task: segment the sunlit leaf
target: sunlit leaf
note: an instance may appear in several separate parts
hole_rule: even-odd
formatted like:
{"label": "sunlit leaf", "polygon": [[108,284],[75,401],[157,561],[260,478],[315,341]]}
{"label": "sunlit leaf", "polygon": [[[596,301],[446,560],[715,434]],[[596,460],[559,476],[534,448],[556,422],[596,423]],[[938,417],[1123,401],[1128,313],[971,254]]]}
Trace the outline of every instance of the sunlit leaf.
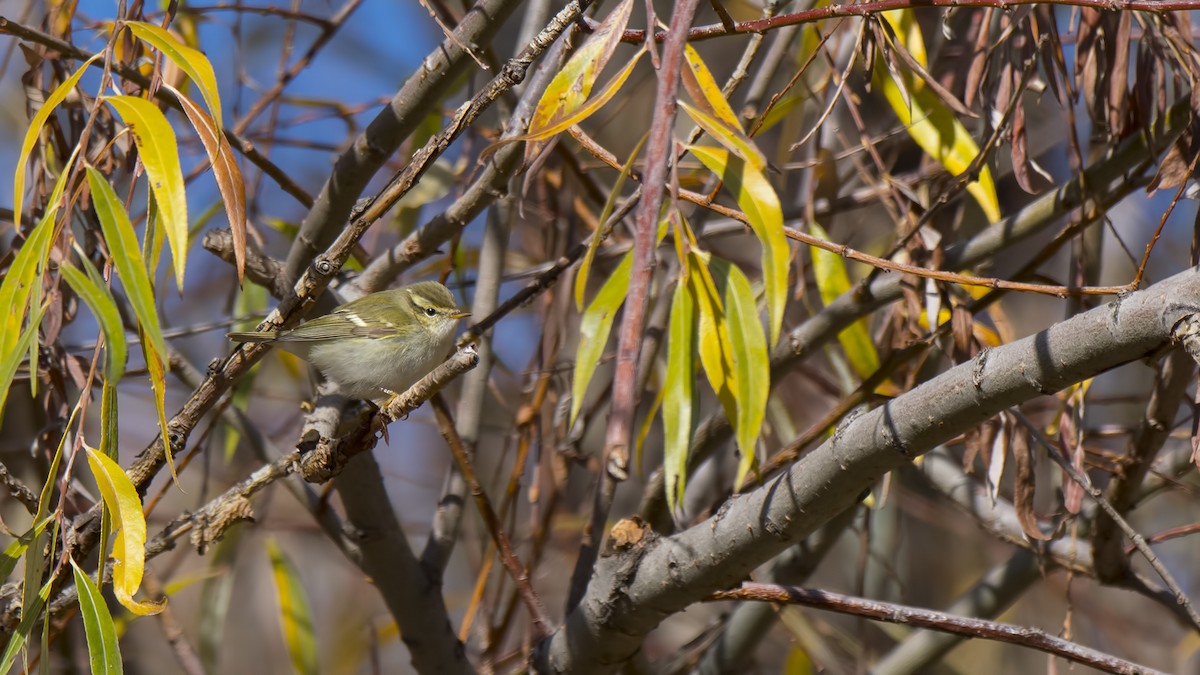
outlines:
{"label": "sunlit leaf", "polygon": [[80,568],[72,558],[70,562],[73,570],[80,611],[84,626],[87,643],[91,673],[108,675],[122,673],[123,669],[118,640],[113,620],[100,590],[84,570]]}
{"label": "sunlit leaf", "polygon": [[188,217],[184,183],[175,133],[166,118],[156,105],[144,99],[133,96],[112,96],[104,98],[118,113],[131,131],[159,210],[159,221],[166,234],[172,253],[177,287],[182,291],[188,248]]}
{"label": "sunlit leaf", "polygon": [[[637,64],[645,53],[644,47],[636,53],[617,74],[610,79],[598,94],[560,118],[545,121],[547,126],[534,129],[531,124],[530,132],[513,140],[523,140],[532,142],[544,140],[556,135],[585,120],[606,105],[620,90]],[[530,147],[537,147],[531,143]]]}
{"label": "sunlit leaf", "polygon": [[905,48],[922,67],[928,67],[927,54],[923,37],[915,12],[911,9],[899,9],[881,13],[893,30],[900,45]]}
{"label": "sunlit leaf", "polygon": [[631,173],[635,161],[649,135],[645,133],[635,147],[624,164],[609,194],[599,219],[599,226],[593,236],[577,270],[574,289],[577,310],[582,311],[584,307],[587,282],[595,254],[602,240],[604,231],[611,226],[608,222],[626,180]]}
{"label": "sunlit leaf", "polygon": [[788,262],[790,252],[783,229],[782,209],[775,191],[762,173],[725,149],[705,146],[689,146],[689,150],[710,170],[720,176],[726,188],[734,195],[750,226],[763,245],[761,262],[768,313],[769,344],[775,344],[779,340],[787,297]]}
{"label": "sunlit leaf", "polygon": [[133,597],[140,587],[144,571],[144,548],[146,540],[146,524],[140,499],[132,483],[116,461],[93,448],[85,446],[88,462],[96,481],[106,509],[112,518],[114,528],[118,528],[113,547],[113,590],[118,602],[137,615],[154,614],[161,611],[166,601],[140,602]]}
{"label": "sunlit leaf", "polygon": [[672,513],[676,512],[682,500],[686,485],[686,472],[693,420],[696,337],[696,301],[693,289],[682,277],[674,292],[668,325],[667,372],[663,390],[665,394],[663,405],[664,454],[663,465],[667,502]]}
{"label": "sunlit leaf", "polygon": [[[633,0],[623,0],[575,52],[546,88],[533,113],[528,129],[529,135],[552,126],[578,109],[587,99],[598,77],[617,47],[630,16],[633,5]],[[530,161],[541,150],[538,143],[528,143],[526,150],[526,162]]]}
{"label": "sunlit leaf", "polygon": [[[142,261],[137,239],[125,208],[100,172],[88,166],[87,173],[93,203],[118,276],[123,284],[141,330],[143,352],[151,373],[161,430],[164,439],[168,438],[165,417],[165,402],[162,395],[165,390],[165,377],[161,376],[162,368],[161,364],[167,353],[155,304],[153,287]],[[162,381],[158,382],[154,374],[157,369]]]}
{"label": "sunlit leaf", "polygon": [[[17,161],[14,182],[13,205],[13,219],[14,229],[19,232],[21,223],[25,185],[26,164],[46,122],[54,111],[74,89],[85,71],[97,60],[104,56],[102,52],[96,54],[83,63],[74,73],[60,84],[46,99],[44,103],[35,114],[25,134]],[[64,175],[69,173],[69,163],[63,170]]]}
{"label": "sunlit leaf", "polygon": [[737,415],[735,372],[727,318],[721,295],[708,268],[709,256],[690,250],[689,255],[687,283],[695,299],[699,326],[698,339],[698,351],[702,368],[713,390],[717,395],[729,420],[736,425]]}
{"label": "sunlit leaf", "polygon": [[681,70],[682,82],[690,97],[708,115],[714,118],[728,128],[744,132],[740,122],[700,55],[690,44],[685,44],[685,59],[687,67]]}
{"label": "sunlit leaf", "polygon": [[[876,60],[873,78],[874,86],[883,93],[894,113],[910,135],[925,152],[943,165],[950,174],[958,176],[968,169],[979,153],[978,146],[963,125],[945,103],[921,83],[902,63],[891,64],[902,81],[898,82],[882,57]],[[980,166],[977,180],[967,183],[967,190],[975,198],[990,223],[1000,219],[999,203],[990,170],[985,164]]]}
{"label": "sunlit leaf", "polygon": [[40,536],[50,521],[49,516],[39,520],[34,526],[8,545],[0,555],[0,580],[7,580],[14,570],[21,557],[24,556],[32,541]]}
{"label": "sunlit leaf", "polygon": [[273,576],[278,594],[280,614],[280,624],[294,671],[306,675],[315,675],[319,670],[315,638],[310,607],[294,566],[272,539],[267,540],[267,549],[271,562]]}
{"label": "sunlit leaf", "polygon": [[138,21],[127,21],[123,23],[140,39],[152,45],[186,74],[198,87],[218,130],[222,127],[222,113],[217,81],[211,63],[203,53],[181,42],[167,30],[157,25]]}
{"label": "sunlit leaf", "polygon": [[570,424],[573,424],[581,408],[585,394],[605,349],[614,319],[628,292],[633,256],[630,250],[613,271],[581,317],[579,345],[576,356],[572,393]]}
{"label": "sunlit leaf", "polygon": [[736,265],[714,258],[711,265],[713,275],[722,291],[728,324],[728,330],[735,374],[735,388],[737,404],[735,435],[741,455],[735,484],[740,486],[756,463],[756,448],[763,424],[770,387],[770,366],[767,347],[755,300],[749,281]]}
{"label": "sunlit leaf", "polygon": [[[817,247],[811,247],[811,252],[814,275],[822,302],[827,305],[851,289],[851,283],[844,259],[836,253]],[[875,373],[879,366],[878,354],[870,333],[868,320],[864,317],[852,323],[838,335],[839,341],[852,367],[860,378],[866,378]],[[828,234],[816,223],[809,223],[811,235],[828,241]]]}
{"label": "sunlit leaf", "polygon": [[732,128],[701,110],[695,108],[682,101],[678,101],[679,107],[700,127],[721,145],[758,170],[762,170],[766,165],[765,157],[750,138],[739,128]]}
{"label": "sunlit leaf", "polygon": [[[219,121],[214,121],[189,98],[175,90],[176,96],[202,142],[210,161],[218,188],[221,194],[232,236],[236,270],[240,284],[244,275],[246,238],[246,205],[245,184],[233,150],[219,126]],[[425,185],[424,179],[419,185]]]}

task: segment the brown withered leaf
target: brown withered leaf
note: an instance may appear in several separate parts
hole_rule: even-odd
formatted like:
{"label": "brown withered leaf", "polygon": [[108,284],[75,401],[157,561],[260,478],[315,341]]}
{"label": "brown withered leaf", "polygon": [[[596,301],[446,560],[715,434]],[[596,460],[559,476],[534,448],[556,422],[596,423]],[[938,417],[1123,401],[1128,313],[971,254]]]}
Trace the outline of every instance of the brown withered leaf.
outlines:
{"label": "brown withered leaf", "polygon": [[1034,460],[1027,433],[1023,428],[1014,429],[1010,444],[1016,469],[1014,483],[1013,502],[1020,524],[1027,537],[1034,540],[1047,541],[1052,537],[1043,533],[1038,525],[1038,519],[1033,507],[1035,492],[1035,479]]}
{"label": "brown withered leaf", "polygon": [[963,362],[970,359],[975,355],[976,347],[973,332],[973,315],[964,305],[956,305],[952,308],[951,319],[951,326],[954,348],[953,358],[957,362]]}
{"label": "brown withered leaf", "polygon": [[974,459],[981,456],[985,466],[990,465],[990,453],[1000,428],[998,417],[993,417],[973,429],[966,434],[964,440],[965,451],[963,458],[963,471],[967,474],[974,474]]}
{"label": "brown withered leaf", "polygon": [[1159,189],[1171,189],[1177,187],[1190,177],[1190,166],[1200,148],[1200,143],[1197,143],[1197,126],[1200,115],[1200,87],[1194,87],[1191,92],[1190,108],[1191,119],[1184,131],[1175,141],[1164,157],[1155,176],[1147,186],[1146,191],[1152,193]]}

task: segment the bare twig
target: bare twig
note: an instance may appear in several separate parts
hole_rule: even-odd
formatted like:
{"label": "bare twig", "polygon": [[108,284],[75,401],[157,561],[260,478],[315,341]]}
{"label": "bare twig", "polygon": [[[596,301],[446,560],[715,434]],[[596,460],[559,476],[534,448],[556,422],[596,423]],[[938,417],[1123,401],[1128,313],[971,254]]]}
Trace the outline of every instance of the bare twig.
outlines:
{"label": "bare twig", "polygon": [[805,606],[882,621],[916,626],[970,637],[987,639],[1031,648],[1112,673],[1165,675],[1159,671],[1050,635],[1039,629],[949,614],[942,612],[849,596],[832,592],[788,586],[747,582],[738,589],[714,593],[705,599],[709,601],[732,600],[753,600]]}

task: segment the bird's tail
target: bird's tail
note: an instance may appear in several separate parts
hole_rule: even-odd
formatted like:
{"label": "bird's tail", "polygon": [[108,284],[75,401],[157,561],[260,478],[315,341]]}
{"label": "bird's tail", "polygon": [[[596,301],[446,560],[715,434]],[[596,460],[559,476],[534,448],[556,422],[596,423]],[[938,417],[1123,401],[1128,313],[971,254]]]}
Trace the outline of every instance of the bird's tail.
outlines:
{"label": "bird's tail", "polygon": [[262,332],[235,332],[227,333],[227,338],[235,342],[248,343],[261,343],[274,341],[278,336],[278,331],[266,331]]}

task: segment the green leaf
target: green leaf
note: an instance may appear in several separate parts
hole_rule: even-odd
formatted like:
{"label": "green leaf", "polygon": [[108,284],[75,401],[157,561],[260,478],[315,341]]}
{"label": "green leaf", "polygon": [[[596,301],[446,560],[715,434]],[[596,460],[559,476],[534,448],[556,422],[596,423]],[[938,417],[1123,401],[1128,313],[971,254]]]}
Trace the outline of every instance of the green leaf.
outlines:
{"label": "green leaf", "polygon": [[735,485],[741,486],[749,472],[756,464],[756,450],[765,414],[770,388],[770,366],[766,342],[750,283],[744,274],[736,265],[714,258],[711,265],[714,276],[722,290],[728,321],[728,330],[734,367],[737,408],[735,435],[741,454]]}
{"label": "green leaf", "polygon": [[70,562],[73,570],[77,590],[81,616],[83,620],[88,649],[91,673],[108,675],[123,673],[123,667],[114,623],[100,590],[87,573],[82,570],[72,558]]}
{"label": "green leaf", "polygon": [[155,24],[136,21],[127,21],[123,23],[139,38],[157,49],[185,73],[198,87],[218,130],[222,128],[222,110],[216,78],[211,63],[203,53],[181,42],[167,30]]}
{"label": "green leaf", "polygon": [[631,251],[626,254],[607,280],[582,316],[580,324],[580,335],[574,370],[570,422],[573,425],[580,410],[588,387],[605,349],[615,316],[623,303],[628,291],[633,255]]}
{"label": "green leaf", "polygon": [[114,541],[113,552],[113,591],[119,602],[133,613],[139,615],[155,614],[161,611],[166,601],[140,602],[133,597],[141,585],[145,564],[144,549],[146,538],[146,524],[140,499],[132,483],[126,474],[115,461],[96,450],[85,445],[89,465],[95,478],[106,509],[112,518],[115,528],[119,528]]}
{"label": "green leaf", "polygon": [[3,413],[15,374],[29,347],[38,331],[41,319],[44,313],[44,308],[40,308],[30,320],[24,331],[20,333],[19,337],[12,350],[3,355],[3,359],[0,363],[0,421],[2,421]]}
{"label": "green leaf", "polygon": [[[115,301],[107,288],[93,280],[90,275],[81,271],[67,261],[60,268],[63,277],[89,308],[97,320],[104,338],[106,354],[105,379],[114,384],[120,380],[125,370],[127,355],[127,345],[123,327]],[[84,263],[90,267],[91,263],[84,258]]]}
{"label": "green leaf", "polygon": [[[176,90],[172,89],[196,131],[208,155],[218,188],[221,194],[232,236],[236,270],[240,284],[244,276],[247,225],[245,184],[233,150],[221,130],[219,120],[214,121],[189,98]],[[426,185],[424,180],[418,185]]]}
{"label": "green leaf", "polygon": [[677,511],[685,492],[688,455],[692,436],[696,339],[696,299],[693,287],[683,279],[688,271],[684,270],[674,292],[668,326],[667,367],[666,379],[663,388],[665,395],[663,406],[664,454],[663,465],[667,501],[672,514]]}
{"label": "green leaf", "polygon": [[[57,106],[63,102],[76,86],[83,74],[92,64],[103,56],[102,52],[96,54],[86,61],[54,90],[35,114],[25,134],[17,162],[14,180],[13,207],[14,229],[19,232],[22,216],[26,166],[29,157],[41,134],[43,127]],[[62,171],[63,176],[70,173],[68,164]],[[52,200],[51,204],[56,204],[57,200]]]}
{"label": "green leaf", "polygon": [[760,171],[725,149],[705,146],[688,146],[689,150],[707,167],[721,178],[726,188],[734,195],[739,206],[746,216],[748,223],[763,246],[761,262],[768,314],[770,344],[775,344],[779,339],[787,297],[788,263],[790,252],[784,232],[781,206],[775,191]]}
{"label": "green leaf", "polygon": [[159,211],[159,221],[165,232],[172,251],[177,286],[182,292],[188,247],[188,224],[186,194],[175,133],[166,118],[156,105],[144,99],[133,96],[111,96],[104,99],[115,109],[132,132]]}
{"label": "green leaf", "polygon": [[[633,4],[633,0],[623,0],[575,52],[546,88],[533,113],[528,129],[529,134],[535,134],[554,125],[559,121],[575,112],[587,99],[599,75],[615,51],[629,19]],[[527,164],[540,150],[540,144],[528,143],[526,150]]]}
{"label": "green leaf", "polygon": [[613,225],[608,222],[626,180],[631,173],[635,161],[648,137],[648,133],[643,135],[624,164],[609,194],[599,219],[599,225],[591,240],[577,271],[574,290],[577,310],[582,311],[584,307],[587,282],[595,254],[606,235]]}
{"label": "green leaf", "polygon": [[[167,352],[155,306],[153,286],[142,262],[137,239],[125,208],[102,174],[94,168],[88,167],[87,173],[93,204],[117,273],[123,283],[141,330],[143,354],[150,372],[162,437],[168,438],[165,414],[165,376],[161,365]],[[171,463],[169,447],[167,449],[168,462]]]}
{"label": "green leaf", "polygon": [[16,629],[10,637],[2,655],[0,655],[0,673],[9,673],[18,655],[20,654],[32,631],[42,614],[49,596],[53,581],[52,579],[45,582],[29,602],[23,602],[21,620]]}
{"label": "green leaf", "polygon": [[[875,373],[879,366],[878,354],[870,334],[868,320],[864,317],[852,323],[839,334],[838,339],[852,367],[859,377],[864,379]],[[812,260],[815,279],[822,302],[826,305],[850,290],[851,284],[844,259],[836,253],[816,247],[811,247]],[[812,235],[824,240],[829,240],[828,234],[816,223],[810,223],[809,228]]]}
{"label": "green leaf", "polygon": [[294,566],[272,539],[267,539],[267,545],[280,606],[280,623],[294,671],[306,675],[313,675],[319,672],[316,644],[310,607]]}
{"label": "green leaf", "polygon": [[0,557],[0,580],[7,580],[14,570],[21,557],[24,556],[31,543],[42,534],[47,524],[51,521],[51,517],[43,517],[36,524],[6,547]]}

